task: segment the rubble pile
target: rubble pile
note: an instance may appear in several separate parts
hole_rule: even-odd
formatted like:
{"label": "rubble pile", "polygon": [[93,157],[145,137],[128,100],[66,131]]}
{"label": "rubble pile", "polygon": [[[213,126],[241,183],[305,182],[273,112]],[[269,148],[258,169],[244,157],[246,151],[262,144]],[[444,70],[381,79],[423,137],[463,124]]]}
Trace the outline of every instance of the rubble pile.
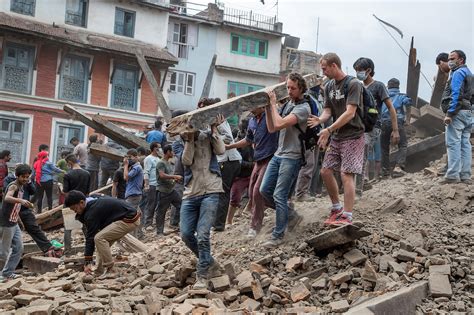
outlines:
{"label": "rubble pile", "polygon": [[[227,311],[243,314],[254,313],[281,313],[292,314],[326,312],[350,312],[371,302],[373,307],[385,307],[396,302],[397,307],[412,307],[407,313],[429,313],[434,314],[450,312],[474,313],[474,228],[474,187],[461,184],[440,186],[433,172],[435,165],[422,172],[377,183],[358,200],[355,207],[354,218],[368,236],[355,238],[342,245],[318,251],[306,241],[317,237],[328,229],[321,224],[328,213],[329,202],[325,196],[309,203],[296,203],[297,211],[306,218],[297,229],[287,235],[285,244],[274,250],[264,249],[261,245],[269,236],[274,218],[273,211],[267,210],[264,228],[255,240],[246,239],[248,217],[245,213],[223,232],[212,234],[213,255],[222,267],[211,276],[209,290],[192,290],[195,277],[195,259],[176,233],[156,240],[150,231],[145,242],[149,247],[147,253],[128,254],[119,247],[114,248],[119,273],[114,277],[101,279],[86,275],[74,264],[62,264],[54,271],[41,274],[24,273],[24,277],[0,284],[0,311],[4,314],[106,314],[111,313],[160,314],[221,314]],[[342,229],[331,233],[346,233]]]}

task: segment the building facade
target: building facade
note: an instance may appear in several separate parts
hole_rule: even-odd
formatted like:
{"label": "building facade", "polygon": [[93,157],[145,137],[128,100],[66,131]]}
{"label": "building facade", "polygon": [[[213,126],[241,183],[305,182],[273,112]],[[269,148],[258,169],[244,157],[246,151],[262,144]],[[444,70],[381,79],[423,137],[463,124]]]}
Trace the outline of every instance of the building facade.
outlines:
{"label": "building facade", "polygon": [[64,104],[70,104],[86,114],[99,114],[131,131],[141,130],[144,125],[154,122],[159,112],[156,94],[148,82],[137,60],[136,51],[142,53],[156,80],[160,84],[168,68],[177,63],[177,59],[165,49],[169,8],[156,5],[151,6],[140,1],[34,0],[6,0],[0,2],[0,150],[9,149],[12,153],[14,162],[31,162],[36,155],[38,146],[43,143],[50,145],[51,159],[56,161],[61,151],[70,149],[69,140],[74,136],[85,142],[93,130],[75,120],[62,110]]}
{"label": "building facade", "polygon": [[217,5],[210,3],[207,7],[171,5],[168,31],[167,46],[170,52],[178,58],[179,62],[171,71],[166,79],[164,91],[167,95],[170,108],[190,110],[195,109],[198,101],[202,96],[215,97],[226,99],[230,93],[237,95],[244,94],[278,83],[280,79],[280,67],[282,32],[282,24],[276,22],[276,18],[263,16],[249,12],[227,8],[220,9]]}

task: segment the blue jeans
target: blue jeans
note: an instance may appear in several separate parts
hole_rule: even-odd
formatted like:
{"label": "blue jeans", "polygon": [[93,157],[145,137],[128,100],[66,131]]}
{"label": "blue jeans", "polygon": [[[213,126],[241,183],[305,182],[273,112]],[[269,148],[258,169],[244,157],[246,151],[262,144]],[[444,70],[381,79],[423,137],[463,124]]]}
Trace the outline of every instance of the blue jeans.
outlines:
{"label": "blue jeans", "polygon": [[189,249],[198,257],[197,274],[203,277],[207,277],[209,267],[214,261],[214,260],[211,254],[210,233],[211,228],[215,220],[219,199],[219,193],[213,193],[200,196],[191,197],[184,200],[183,198],[180,213],[180,225],[181,237]]}
{"label": "blue jeans", "polygon": [[471,178],[471,171],[472,155],[470,139],[472,120],[470,110],[461,110],[452,118],[452,122],[446,127],[446,142],[448,157],[448,168],[445,177],[449,179],[460,179],[462,180]]}
{"label": "blue jeans", "polygon": [[0,235],[1,239],[0,248],[0,260],[5,263],[3,267],[2,274],[5,278],[11,276],[14,272],[17,266],[20,261],[23,251],[23,247],[21,230],[18,224],[14,226],[10,227],[0,227]]}
{"label": "blue jeans", "polygon": [[276,225],[273,230],[272,234],[272,238],[278,239],[283,237],[288,223],[289,215],[290,210],[288,206],[288,197],[294,182],[296,179],[301,167],[302,159],[291,159],[274,156],[270,161],[265,172],[260,188],[260,192],[262,195],[270,205],[274,205],[276,212]]}

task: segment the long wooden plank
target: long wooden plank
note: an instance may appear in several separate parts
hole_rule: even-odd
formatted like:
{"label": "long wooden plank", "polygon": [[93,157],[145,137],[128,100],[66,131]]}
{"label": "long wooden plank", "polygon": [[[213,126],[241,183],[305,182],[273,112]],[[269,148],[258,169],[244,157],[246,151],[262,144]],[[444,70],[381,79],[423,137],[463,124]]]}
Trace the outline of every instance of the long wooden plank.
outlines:
{"label": "long wooden plank", "polygon": [[306,243],[312,247],[317,251],[325,250],[328,249],[345,244],[363,237],[370,235],[371,233],[355,225],[346,225],[326,231],[306,241]]}
{"label": "long wooden plank", "polygon": [[[167,129],[168,133],[173,136],[185,131],[194,131],[207,128],[208,125],[214,123],[217,115],[221,113],[225,117],[229,117],[235,114],[239,115],[246,111],[265,106],[269,103],[269,98],[264,88],[250,93],[225,100],[207,107],[195,110],[183,115],[178,116],[172,119]],[[267,88],[275,91],[277,99],[280,100],[285,99],[288,95],[285,82]],[[315,74],[304,75],[308,88],[320,85],[323,79]]]}
{"label": "long wooden plank", "polygon": [[[415,154],[430,150],[444,143],[445,141],[445,134],[443,131],[443,133],[430,137],[416,143],[412,144],[407,147],[407,158]],[[400,150],[396,150],[390,153],[390,162],[395,162],[398,156]]]}
{"label": "long wooden plank", "polygon": [[418,93],[420,73],[421,69],[421,65],[417,57],[417,52],[414,46],[414,39],[412,36],[410,50],[408,61],[407,87],[407,93],[406,91],[407,96],[413,100],[413,106],[418,108]]}
{"label": "long wooden plank", "polygon": [[430,105],[436,108],[440,108],[442,95],[447,81],[448,79],[448,73],[446,73],[438,69],[438,71],[433,91],[431,97],[430,101]]}
{"label": "long wooden plank", "polygon": [[213,77],[215,71],[215,67],[217,56],[218,55],[214,54],[209,67],[205,83],[204,84],[203,89],[201,94],[201,98],[205,97],[209,97],[210,89]]}
{"label": "long wooden plank", "polygon": [[120,127],[114,124],[103,117],[97,114],[92,116],[93,122],[100,125],[102,129],[102,133],[119,144],[127,148],[135,148],[141,146],[146,148],[150,145],[146,141],[136,136],[131,133],[126,131]]}
{"label": "long wooden plank", "polygon": [[171,118],[171,112],[161,92],[161,89],[158,83],[141,50],[137,49],[135,53],[136,57],[141,69],[147,80],[157,101],[158,106],[161,111],[161,113],[165,119],[165,121],[169,121]]}
{"label": "long wooden plank", "polygon": [[83,123],[92,128],[97,132],[102,133],[102,129],[100,125],[93,121],[90,117],[79,111],[74,107],[68,104],[67,104],[63,106],[63,110],[67,113],[71,115],[72,115],[72,119],[81,121]]}
{"label": "long wooden plank", "polygon": [[120,150],[110,147],[110,146],[93,143],[89,148],[89,152],[94,155],[103,157],[107,158],[111,160],[119,161],[123,161],[123,159],[126,154],[126,153]]}

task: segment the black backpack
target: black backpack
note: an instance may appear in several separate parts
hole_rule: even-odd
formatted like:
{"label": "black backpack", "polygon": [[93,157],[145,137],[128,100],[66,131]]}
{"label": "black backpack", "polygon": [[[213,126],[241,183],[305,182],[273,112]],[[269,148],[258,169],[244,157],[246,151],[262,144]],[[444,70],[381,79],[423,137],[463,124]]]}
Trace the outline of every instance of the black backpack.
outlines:
{"label": "black backpack", "polygon": [[[361,119],[363,123],[365,128],[365,132],[371,132],[373,129],[378,119],[379,114],[375,100],[371,93],[367,88],[363,86],[363,111],[362,113],[360,107],[357,108],[357,113]],[[347,75],[344,81],[343,87],[344,97],[348,94],[349,86],[349,82],[356,78],[352,77],[354,76]],[[335,80],[331,80],[332,84],[334,85]],[[328,92],[329,88],[325,91]],[[327,92],[326,95],[330,95]]]}
{"label": "black backpack", "polygon": [[[306,150],[313,150],[317,145],[319,139],[318,135],[321,129],[321,125],[311,128],[307,126],[306,131],[303,132],[298,123],[293,126],[300,132],[299,137],[301,144],[302,162],[302,166],[306,165],[306,161],[305,156]],[[318,116],[320,115],[318,107],[318,102],[315,97],[310,94],[304,94],[304,98],[300,101],[295,104],[296,105],[301,104],[307,102],[311,110],[311,114]],[[283,106],[280,114],[283,114],[289,101]],[[288,113],[287,114],[291,113],[291,111]]]}

